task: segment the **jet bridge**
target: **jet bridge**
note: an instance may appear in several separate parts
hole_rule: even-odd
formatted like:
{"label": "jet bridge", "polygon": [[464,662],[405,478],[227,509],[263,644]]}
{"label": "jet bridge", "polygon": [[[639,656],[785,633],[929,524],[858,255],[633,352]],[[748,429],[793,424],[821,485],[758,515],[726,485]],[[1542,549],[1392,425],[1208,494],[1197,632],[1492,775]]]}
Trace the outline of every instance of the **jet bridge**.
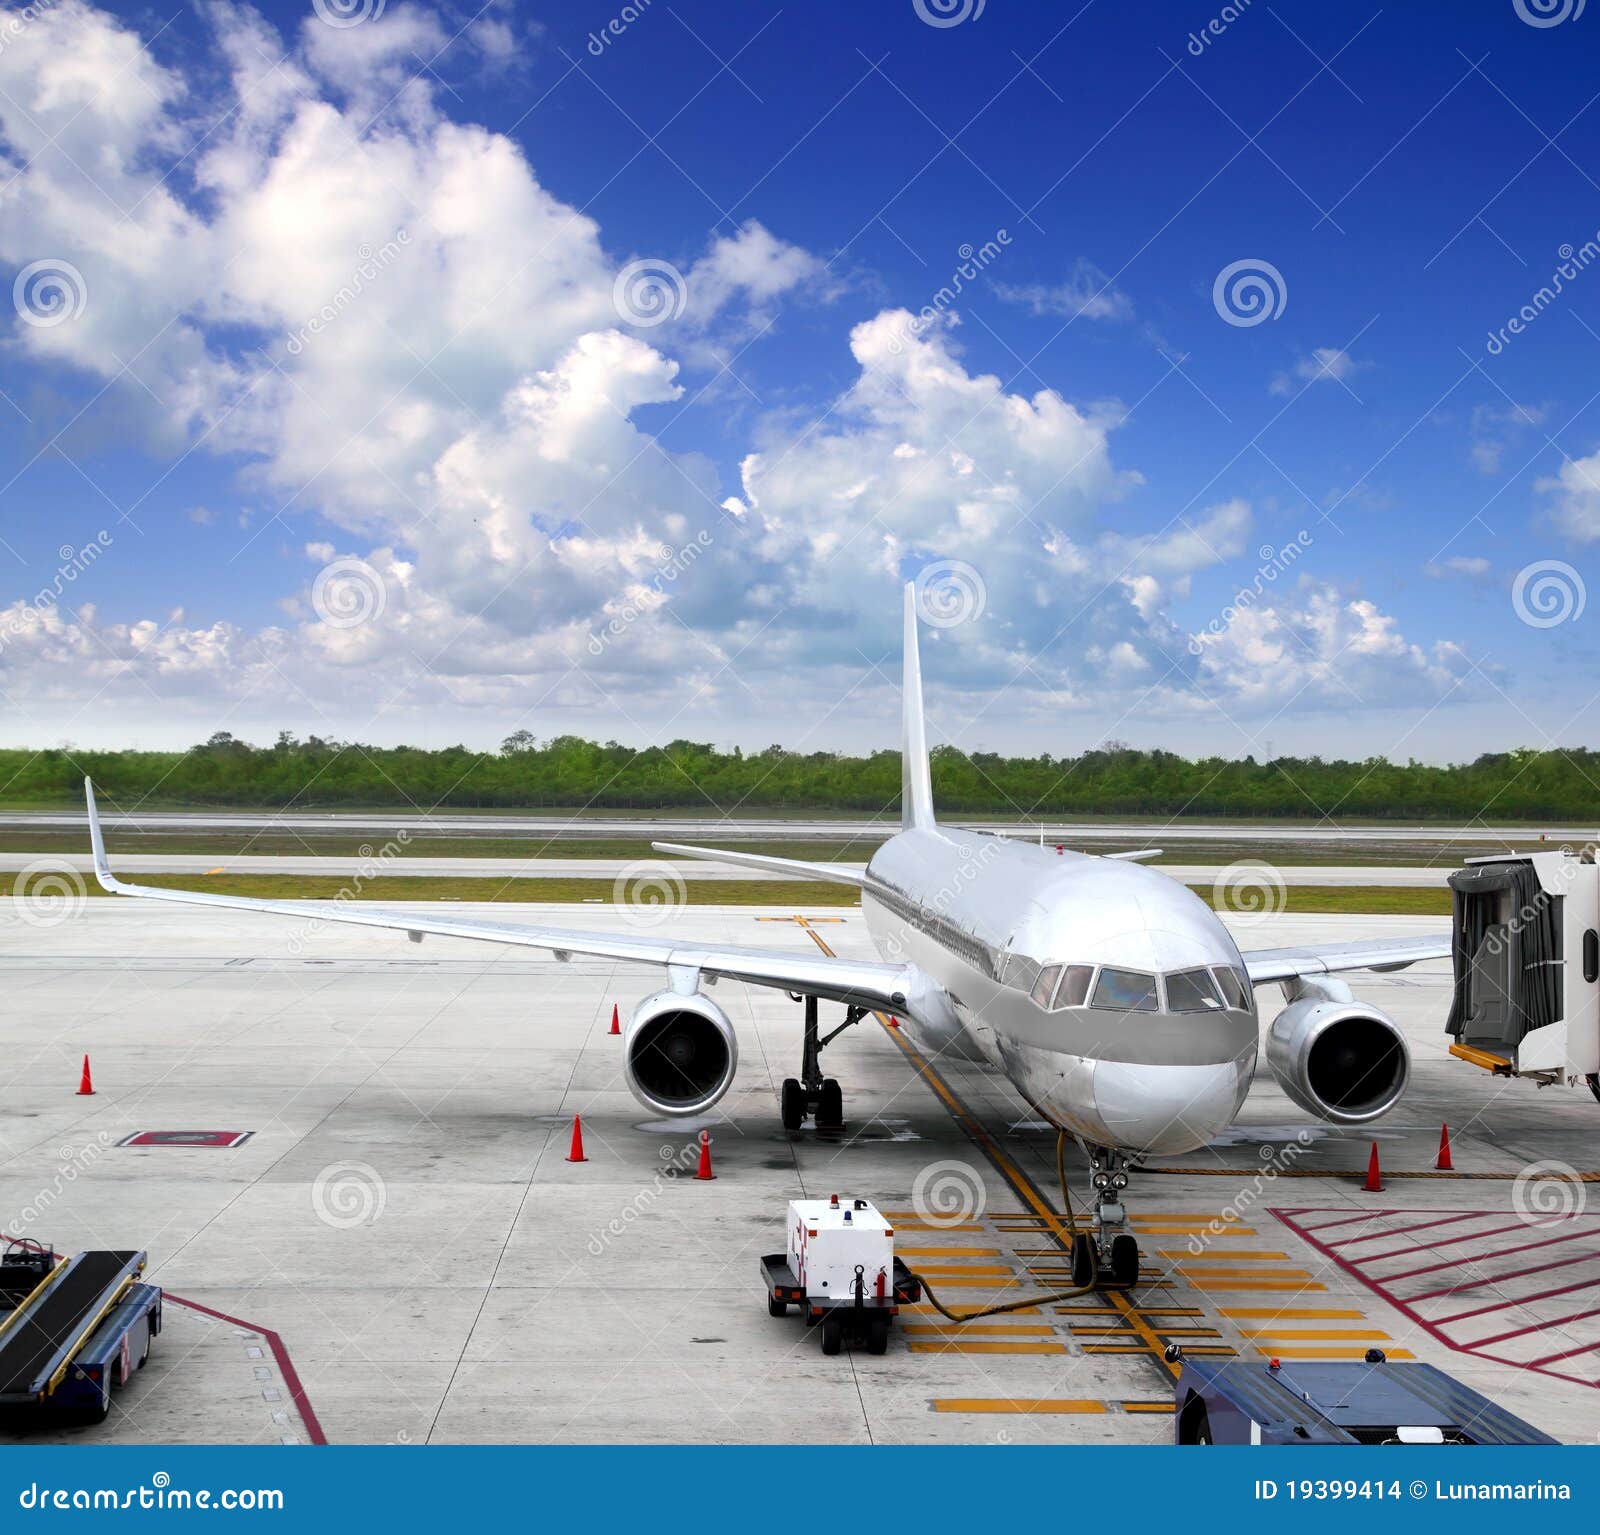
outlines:
{"label": "jet bridge", "polygon": [[1452,1036],[1451,1055],[1500,1075],[1529,1078],[1543,1085],[1586,1083],[1600,1099],[1600,871],[1591,848],[1576,856],[1566,850],[1472,859],[1448,879],[1453,899],[1452,921],[1453,997],[1446,1030]]}

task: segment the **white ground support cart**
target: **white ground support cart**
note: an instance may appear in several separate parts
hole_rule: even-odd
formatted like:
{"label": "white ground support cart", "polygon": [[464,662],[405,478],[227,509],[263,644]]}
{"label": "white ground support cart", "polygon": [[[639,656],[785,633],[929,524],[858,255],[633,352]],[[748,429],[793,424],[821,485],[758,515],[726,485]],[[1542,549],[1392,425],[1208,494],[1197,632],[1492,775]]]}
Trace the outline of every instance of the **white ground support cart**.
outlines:
{"label": "white ground support cart", "polygon": [[1600,1100],[1600,871],[1591,848],[1577,854],[1564,850],[1473,859],[1451,877],[1454,993],[1446,1030],[1454,1037],[1450,1054],[1500,1075],[1528,1078],[1542,1085],[1587,1085]]}
{"label": "white ground support cart", "polygon": [[811,1326],[820,1324],[822,1353],[838,1354],[847,1335],[873,1355],[885,1353],[891,1321],[901,1305],[915,1303],[921,1297],[921,1285],[893,1252],[893,1229],[870,1201],[834,1195],[827,1200],[795,1200],[787,1206],[787,1252],[763,1257],[759,1264],[767,1290],[769,1316],[782,1316],[795,1304]]}

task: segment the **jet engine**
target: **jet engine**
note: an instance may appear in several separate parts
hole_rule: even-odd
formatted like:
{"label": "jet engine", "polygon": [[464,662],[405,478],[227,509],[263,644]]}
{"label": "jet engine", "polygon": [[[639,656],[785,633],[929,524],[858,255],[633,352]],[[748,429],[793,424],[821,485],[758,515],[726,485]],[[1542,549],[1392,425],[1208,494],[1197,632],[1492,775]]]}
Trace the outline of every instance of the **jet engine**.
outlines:
{"label": "jet engine", "polygon": [[1410,1066],[1408,1046],[1398,1026],[1378,1008],[1356,1001],[1347,983],[1317,976],[1292,982],[1289,1004],[1274,1019],[1267,1033],[1266,1052],[1269,1065],[1284,1093],[1301,1108],[1335,1124],[1360,1124],[1381,1116],[1397,1103],[1407,1087]]}
{"label": "jet engine", "polygon": [[727,1015],[703,993],[680,994],[667,989],[644,999],[633,1012],[624,1037],[625,1072],[629,1087],[645,1106],[665,1115],[684,1116],[702,1112],[718,1102],[732,1084],[737,1066],[737,1040]]}

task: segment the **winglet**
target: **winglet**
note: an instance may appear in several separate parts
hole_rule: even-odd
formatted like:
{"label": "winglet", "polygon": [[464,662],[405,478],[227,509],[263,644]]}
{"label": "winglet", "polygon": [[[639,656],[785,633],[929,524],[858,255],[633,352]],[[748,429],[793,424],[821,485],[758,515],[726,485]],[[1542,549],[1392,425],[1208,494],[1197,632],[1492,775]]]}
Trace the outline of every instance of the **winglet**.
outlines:
{"label": "winglet", "polygon": [[903,717],[902,764],[902,828],[906,830],[935,826],[923,704],[917,628],[917,601],[915,583],[906,583],[904,590]]}
{"label": "winglet", "polygon": [[109,892],[115,892],[118,888],[118,883],[112,874],[107,857],[91,778],[86,777],[84,781],[88,819],[95,874],[100,885]]}

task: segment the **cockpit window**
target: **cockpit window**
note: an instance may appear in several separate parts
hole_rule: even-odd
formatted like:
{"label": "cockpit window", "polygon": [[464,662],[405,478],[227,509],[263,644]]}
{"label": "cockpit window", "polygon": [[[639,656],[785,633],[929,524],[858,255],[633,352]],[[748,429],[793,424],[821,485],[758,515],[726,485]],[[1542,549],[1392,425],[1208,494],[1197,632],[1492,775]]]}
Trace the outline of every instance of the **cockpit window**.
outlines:
{"label": "cockpit window", "polygon": [[1051,965],[1042,970],[1031,992],[1032,1001],[1042,1008],[1048,1008],[1061,973],[1061,965]]}
{"label": "cockpit window", "polygon": [[1080,1007],[1086,1002],[1093,967],[1086,965],[1068,965],[1063,968],[1061,982],[1054,999],[1052,1010]]}
{"label": "cockpit window", "polygon": [[1012,954],[1005,969],[1004,983],[1023,991],[1031,991],[1039,976],[1041,967],[1038,961],[1021,954]]}
{"label": "cockpit window", "polygon": [[1251,1005],[1250,992],[1241,974],[1232,967],[1219,967],[1215,968],[1214,973],[1229,1008],[1248,1011]]}
{"label": "cockpit window", "polygon": [[1158,1011],[1155,976],[1146,973],[1102,967],[1094,992],[1093,1005],[1100,1008],[1124,1011]]}
{"label": "cockpit window", "polygon": [[1165,982],[1168,1011],[1177,1013],[1222,1010],[1224,1003],[1216,983],[1207,969],[1199,968],[1166,975]]}

